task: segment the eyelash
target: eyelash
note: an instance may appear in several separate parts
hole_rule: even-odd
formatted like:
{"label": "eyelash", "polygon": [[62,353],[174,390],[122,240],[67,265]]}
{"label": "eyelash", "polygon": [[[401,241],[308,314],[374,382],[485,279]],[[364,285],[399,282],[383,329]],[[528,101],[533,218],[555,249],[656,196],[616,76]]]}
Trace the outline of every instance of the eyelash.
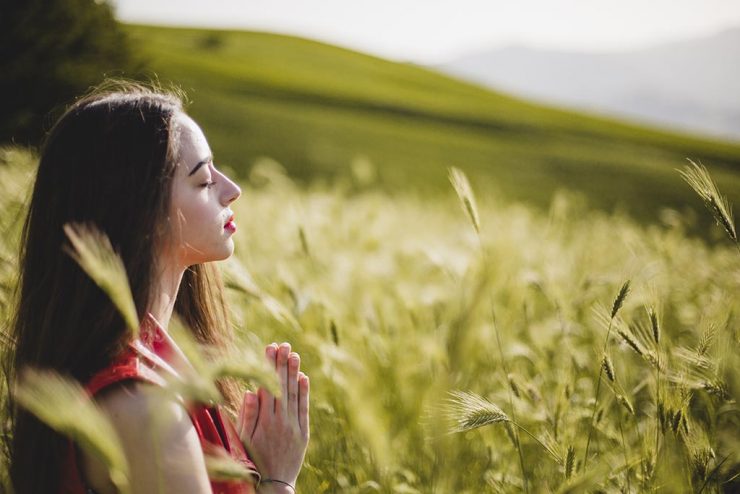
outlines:
{"label": "eyelash", "polygon": [[206,184],[201,184],[201,187],[208,188],[209,188],[214,185],[215,185],[216,182],[212,181],[208,182],[204,183]]}

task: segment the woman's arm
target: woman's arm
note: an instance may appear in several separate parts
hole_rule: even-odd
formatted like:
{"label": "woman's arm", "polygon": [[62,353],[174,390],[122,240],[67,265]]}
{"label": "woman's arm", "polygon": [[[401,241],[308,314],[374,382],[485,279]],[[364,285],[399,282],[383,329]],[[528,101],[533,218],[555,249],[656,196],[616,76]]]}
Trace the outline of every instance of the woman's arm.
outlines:
{"label": "woman's arm", "polygon": [[[183,405],[172,399],[164,397],[153,385],[140,382],[127,382],[101,394],[97,400],[102,409],[109,417],[118,434],[129,464],[131,492],[144,494],[153,493],[173,493],[212,494],[202,449],[197,433],[188,414]],[[100,467],[88,456],[83,462],[85,474],[91,487],[102,494],[110,492],[111,485],[101,478]]]}

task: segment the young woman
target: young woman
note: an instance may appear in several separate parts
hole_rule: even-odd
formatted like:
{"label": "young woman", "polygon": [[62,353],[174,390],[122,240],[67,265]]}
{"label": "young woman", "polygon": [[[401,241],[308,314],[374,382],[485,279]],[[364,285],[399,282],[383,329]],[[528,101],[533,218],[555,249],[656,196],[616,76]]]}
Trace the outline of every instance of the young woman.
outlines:
{"label": "young woman", "polygon": [[[299,370],[300,360],[287,343],[269,345],[264,352],[280,376],[283,397],[277,399],[264,389],[240,395],[233,381],[217,383],[238,424],[233,424],[222,408],[172,399],[154,404],[152,390],[189,365],[165,329],[174,313],[190,328],[199,342],[224,349],[232,343],[221,281],[212,262],[228,258],[233,252],[234,213],[229,206],[240,197],[241,189],[217,168],[202,130],[183,110],[179,97],[133,84],[118,84],[83,97],[70,107],[53,126],[44,145],[21,240],[17,306],[11,326],[15,343],[5,368],[11,383],[26,366],[52,370],[79,380],[113,422],[129,464],[131,493],[293,493],[308,441],[308,378]],[[117,492],[103,464],[11,402],[10,475],[16,494]],[[90,223],[107,235],[125,265],[141,326],[135,340],[112,302],[65,251],[65,223]],[[254,471],[253,482],[210,482],[203,455],[221,450]]]}

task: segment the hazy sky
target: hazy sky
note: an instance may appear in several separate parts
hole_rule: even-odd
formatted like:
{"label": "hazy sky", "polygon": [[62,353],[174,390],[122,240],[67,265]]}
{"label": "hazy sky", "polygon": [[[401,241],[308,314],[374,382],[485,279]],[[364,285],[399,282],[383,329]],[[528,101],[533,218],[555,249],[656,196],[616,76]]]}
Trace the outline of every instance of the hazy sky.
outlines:
{"label": "hazy sky", "polygon": [[320,40],[397,60],[432,63],[445,61],[461,53],[516,43],[536,47],[585,51],[622,50],[666,41],[710,34],[729,27],[740,26],[740,0],[374,0],[370,1],[342,0],[113,0],[119,19],[127,22],[236,28],[293,34]]}

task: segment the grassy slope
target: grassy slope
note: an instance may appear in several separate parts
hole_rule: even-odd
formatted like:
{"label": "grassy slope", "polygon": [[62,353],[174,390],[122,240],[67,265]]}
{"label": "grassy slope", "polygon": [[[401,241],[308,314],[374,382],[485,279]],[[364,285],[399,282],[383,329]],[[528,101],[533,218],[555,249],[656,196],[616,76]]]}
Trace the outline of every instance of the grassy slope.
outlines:
{"label": "grassy slope", "polygon": [[128,26],[160,80],[177,82],[191,97],[190,111],[203,126],[219,162],[243,176],[259,156],[270,156],[285,166],[293,177],[306,178],[346,172],[355,156],[367,156],[378,168],[380,180],[390,187],[448,190],[445,167],[453,164],[466,170],[477,185],[490,184],[507,197],[545,206],[556,188],[567,187],[585,191],[592,205],[610,209],[618,204],[645,220],[654,220],[661,205],[679,206],[699,204],[674,170],[684,165],[686,156],[704,162],[733,202],[740,202],[740,145],[669,133],[527,103],[411,65],[395,63],[322,43],[289,36],[264,33]]}

